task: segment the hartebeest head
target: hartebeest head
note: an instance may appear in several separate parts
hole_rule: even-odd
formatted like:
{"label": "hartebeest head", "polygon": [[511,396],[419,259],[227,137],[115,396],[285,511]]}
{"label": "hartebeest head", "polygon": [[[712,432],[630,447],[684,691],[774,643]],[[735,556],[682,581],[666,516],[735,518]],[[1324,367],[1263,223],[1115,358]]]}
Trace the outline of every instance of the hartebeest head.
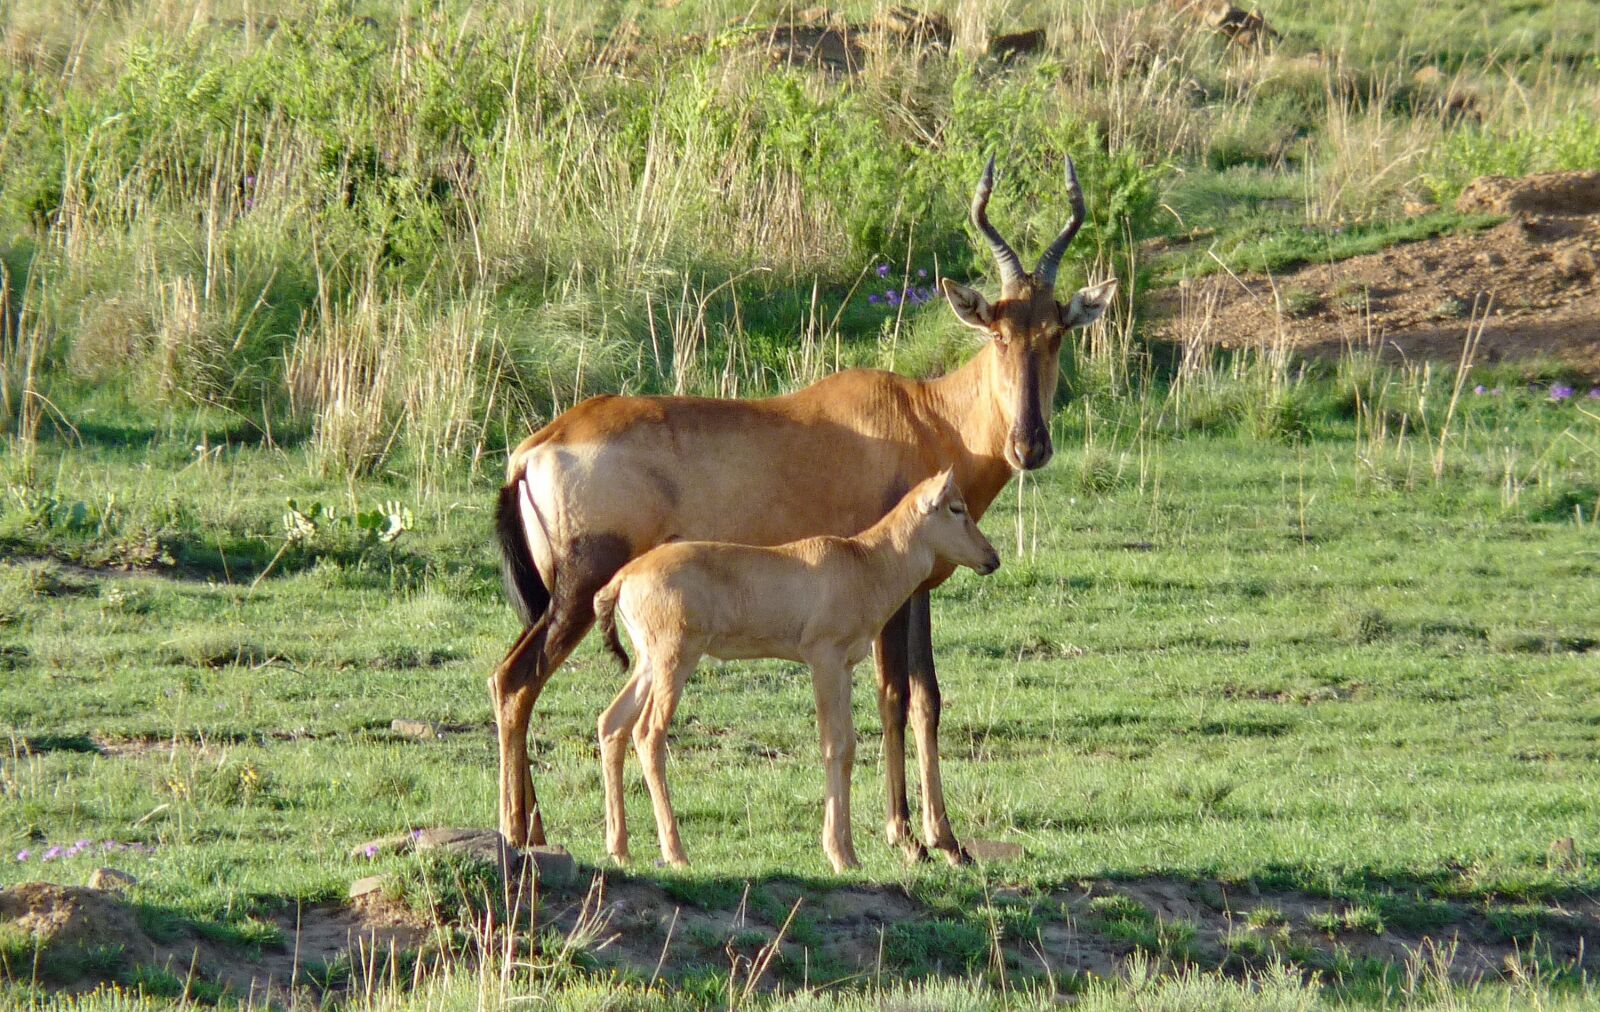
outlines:
{"label": "hartebeest head", "polygon": [[1055,301],[1055,279],[1065,250],[1083,223],[1086,208],[1073,161],[1067,158],[1066,181],[1073,216],[1047,249],[1032,274],[1025,270],[1017,253],[990,223],[985,212],[993,188],[995,163],[992,156],[975,191],[971,211],[973,223],[990,243],[1000,271],[1001,297],[992,305],[979,292],[943,277],[940,284],[959,320],[985,333],[994,343],[995,360],[1002,367],[990,371],[991,392],[1010,428],[1004,443],[1005,460],[1019,471],[1041,468],[1053,454],[1048,418],[1059,380],[1059,351],[1065,331],[1092,323],[1103,314],[1117,288],[1116,278],[1080,289],[1066,305]]}

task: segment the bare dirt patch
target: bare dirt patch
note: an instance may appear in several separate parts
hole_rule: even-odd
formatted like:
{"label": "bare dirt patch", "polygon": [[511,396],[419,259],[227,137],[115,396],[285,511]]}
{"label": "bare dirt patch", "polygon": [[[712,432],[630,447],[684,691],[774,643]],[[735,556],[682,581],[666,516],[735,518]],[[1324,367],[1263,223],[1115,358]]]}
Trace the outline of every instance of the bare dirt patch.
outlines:
{"label": "bare dirt patch", "polygon": [[1483,362],[1537,358],[1556,361],[1592,377],[1600,377],[1600,173],[1566,173],[1509,180],[1494,176],[1475,182],[1462,197],[1462,208],[1510,214],[1506,221],[1488,230],[1419,241],[1332,264],[1309,265],[1274,277],[1215,275],[1154,295],[1155,337],[1174,343],[1256,348],[1281,343],[1311,357],[1333,357],[1352,349],[1372,349],[1391,357],[1458,362],[1474,312],[1489,312],[1476,359]]}

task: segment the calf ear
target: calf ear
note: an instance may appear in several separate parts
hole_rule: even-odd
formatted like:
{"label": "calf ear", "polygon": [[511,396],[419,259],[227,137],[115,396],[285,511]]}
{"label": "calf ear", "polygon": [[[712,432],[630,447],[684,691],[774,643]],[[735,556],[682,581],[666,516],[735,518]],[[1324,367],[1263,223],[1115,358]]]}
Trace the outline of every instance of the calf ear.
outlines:
{"label": "calf ear", "polygon": [[1061,313],[1063,325],[1069,329],[1086,326],[1098,320],[1105,312],[1117,290],[1118,282],[1115,277],[1097,284],[1082,288],[1073,297],[1069,305],[1063,308]]}
{"label": "calf ear", "polygon": [[976,329],[987,330],[993,319],[991,307],[986,300],[979,292],[954,282],[947,278],[942,278],[940,284],[956,316],[965,324]]}
{"label": "calf ear", "polygon": [[928,482],[919,500],[919,505],[923,512],[928,513],[935,512],[950,501],[956,490],[953,469],[945,469]]}

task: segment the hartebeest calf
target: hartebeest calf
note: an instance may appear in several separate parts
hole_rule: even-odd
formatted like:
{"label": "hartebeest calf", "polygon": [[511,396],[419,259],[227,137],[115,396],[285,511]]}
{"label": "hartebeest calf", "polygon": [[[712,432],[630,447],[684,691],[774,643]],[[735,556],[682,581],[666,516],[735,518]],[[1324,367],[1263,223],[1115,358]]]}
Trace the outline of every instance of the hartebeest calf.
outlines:
{"label": "hartebeest calf", "polygon": [[[1054,287],[1061,258],[1085,218],[1084,201],[1069,159],[1066,179],[1072,217],[1031,273],[986,217],[995,168],[991,159],[974,196],[971,219],[990,244],[999,269],[1000,298],[994,302],[946,278],[940,284],[958,318],[988,339],[971,361],[944,377],[923,381],[865,368],[843,371],[793,394],[755,401],[675,397],[595,397],[574,407],[521,443],[511,454],[497,510],[499,540],[509,596],[525,620],[525,629],[489,679],[500,738],[500,828],[511,845],[545,841],[525,745],[532,708],[544,685],[593,624],[592,597],[629,560],[671,540],[693,540],[775,545],[817,535],[850,535],[871,525],[911,487],[928,476],[951,468],[973,515],[980,518],[1016,470],[1039,468],[1053,453],[1048,423],[1058,385],[1060,349],[1066,332],[1099,319],[1116,291],[1115,278],[1081,289],[1065,304],[1055,301]],[[886,625],[875,646],[888,792],[887,838],[913,858],[927,855],[910,831],[905,779],[904,733],[908,715],[916,733],[923,791],[923,826],[928,843],[954,862],[966,858],[949,825],[939,773],[937,735],[941,702],[933,662],[928,591],[950,576],[951,566],[941,563]]]}
{"label": "hartebeest calf", "polygon": [[811,669],[826,781],[822,847],[836,871],[859,866],[850,826],[850,785],[856,736],[851,713],[851,671],[868,653],[882,626],[939,564],[970,567],[985,575],[999,567],[998,554],[973,521],[950,469],[918,484],[881,520],[853,538],[814,537],[770,548],[710,542],[679,542],[658,547],[625,565],[594,598],[595,612],[609,647],[626,672],[630,663],[616,631],[619,614],[638,655],[631,679],[598,721],[605,794],[607,850],[618,862],[627,863],[628,845],[622,778],[627,739],[632,735],[651,797],[663,860],[672,865],[687,865],[665,779],[667,729],[687,680],[704,654],[721,659],[779,658],[806,663]]}

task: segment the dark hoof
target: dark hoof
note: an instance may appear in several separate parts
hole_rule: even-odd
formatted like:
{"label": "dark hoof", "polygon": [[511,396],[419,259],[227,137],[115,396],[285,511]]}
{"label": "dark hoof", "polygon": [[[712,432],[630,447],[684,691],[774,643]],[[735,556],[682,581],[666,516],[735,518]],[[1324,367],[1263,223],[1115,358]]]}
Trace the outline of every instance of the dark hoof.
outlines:
{"label": "dark hoof", "polygon": [[928,850],[920,841],[909,837],[904,839],[897,845],[907,863],[914,864],[928,861],[930,857]]}
{"label": "dark hoof", "polygon": [[951,846],[938,848],[950,865],[956,867],[971,865],[973,861],[971,854],[963,847],[958,844]]}

